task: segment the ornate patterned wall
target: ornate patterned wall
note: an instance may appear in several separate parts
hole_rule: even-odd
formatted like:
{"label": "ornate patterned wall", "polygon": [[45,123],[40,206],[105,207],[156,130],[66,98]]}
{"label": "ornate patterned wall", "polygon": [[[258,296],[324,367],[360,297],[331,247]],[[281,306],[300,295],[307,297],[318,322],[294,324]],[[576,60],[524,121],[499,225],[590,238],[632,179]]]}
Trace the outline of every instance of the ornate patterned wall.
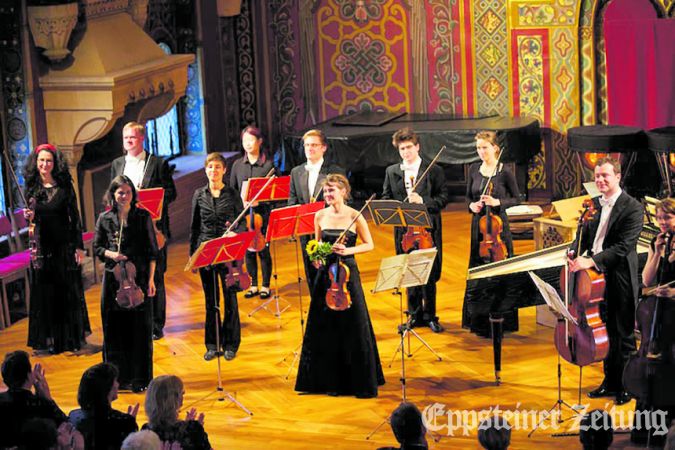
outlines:
{"label": "ornate patterned wall", "polygon": [[[295,117],[296,121],[284,120],[281,129],[306,128],[319,121],[360,108],[452,113],[467,116],[493,114],[531,115],[539,119],[544,129],[542,151],[530,165],[529,191],[560,198],[578,193],[583,176],[566,144],[566,130],[574,126],[602,123],[604,115],[604,46],[600,34],[602,9],[607,0],[337,0],[273,0],[269,8],[275,30],[287,29],[287,36],[276,36],[277,52],[281,53],[275,79],[277,94],[288,105],[280,109],[279,117]],[[674,0],[635,0],[653,2],[663,16],[672,15]]]}

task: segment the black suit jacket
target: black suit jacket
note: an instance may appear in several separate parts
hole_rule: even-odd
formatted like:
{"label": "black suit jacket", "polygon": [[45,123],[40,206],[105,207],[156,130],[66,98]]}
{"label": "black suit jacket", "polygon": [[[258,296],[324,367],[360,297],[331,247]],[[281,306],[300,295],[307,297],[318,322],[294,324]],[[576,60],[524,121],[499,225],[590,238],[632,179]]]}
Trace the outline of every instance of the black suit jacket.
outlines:
{"label": "black suit jacket", "polygon": [[[622,336],[628,336],[633,333],[635,318],[634,312],[639,289],[638,270],[638,260],[636,248],[638,238],[643,226],[643,208],[639,202],[624,192],[622,192],[611,211],[602,251],[591,256],[597,267],[605,276],[606,282],[604,311],[605,315],[604,319],[614,321],[617,329]],[[598,211],[596,215],[583,226],[580,252],[582,256],[586,251],[590,253],[597,233],[601,214],[601,208],[598,196],[593,200]],[[576,250],[577,241],[570,247]]]}
{"label": "black suit jacket", "polygon": [[[163,210],[161,219],[157,223],[158,227],[166,237],[170,237],[170,231],[168,213],[168,207],[176,198],[177,194],[170,167],[167,161],[162,158],[150,154],[146,152],[146,168],[141,187],[143,189],[160,187],[165,189]],[[123,175],[125,166],[125,155],[117,158],[112,162],[111,171],[111,179],[119,175]]]}
{"label": "black suit jacket", "polygon": [[[440,277],[440,268],[442,264],[442,231],[441,212],[448,202],[448,197],[445,182],[444,172],[438,165],[434,165],[416,188],[416,192],[421,196],[430,216],[433,240],[438,252],[432,272],[432,279],[437,282]],[[400,168],[400,164],[393,164],[386,168],[382,199],[392,199],[402,201],[407,197],[404,179],[404,171]],[[401,245],[401,239],[406,229],[405,227],[395,227],[395,243],[397,255],[403,253]],[[423,174],[430,165],[423,159],[419,169],[418,176]]]}
{"label": "black suit jacket", "polygon": [[309,204],[313,196],[314,201],[319,201],[323,200],[322,183],[327,174],[338,173],[342,175],[346,175],[345,170],[339,166],[334,164],[328,164],[325,160],[321,167],[315,188],[314,193],[309,194],[308,181],[309,176],[304,164],[297,166],[292,169],[290,174],[291,178],[290,192],[288,202],[289,206],[297,204]]}

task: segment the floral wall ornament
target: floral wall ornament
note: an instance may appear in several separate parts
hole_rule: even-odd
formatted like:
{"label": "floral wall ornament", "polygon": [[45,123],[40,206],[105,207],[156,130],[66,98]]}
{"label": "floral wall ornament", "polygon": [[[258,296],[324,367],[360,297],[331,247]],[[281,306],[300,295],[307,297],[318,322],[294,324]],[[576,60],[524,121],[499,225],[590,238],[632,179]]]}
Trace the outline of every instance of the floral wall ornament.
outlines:
{"label": "floral wall ornament", "polygon": [[44,6],[28,6],[28,12],[29,26],[36,46],[46,50],[42,53],[52,61],[56,62],[62,60],[71,53],[67,46],[71,34],[77,22],[78,12],[78,2],[65,4]]}

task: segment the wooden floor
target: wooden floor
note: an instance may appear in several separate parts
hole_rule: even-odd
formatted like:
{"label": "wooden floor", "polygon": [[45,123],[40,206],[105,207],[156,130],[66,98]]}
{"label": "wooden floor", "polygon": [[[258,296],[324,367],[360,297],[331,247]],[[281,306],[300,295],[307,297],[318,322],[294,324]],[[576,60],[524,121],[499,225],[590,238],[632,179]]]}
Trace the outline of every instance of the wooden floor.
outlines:
{"label": "wooden floor", "polygon": [[[250,417],[231,402],[217,400],[217,363],[203,361],[203,296],[198,275],[182,272],[187,256],[187,242],[174,242],[170,248],[166,281],[169,306],[165,338],[154,344],[154,374],[176,374],[184,380],[186,393],[184,409],[194,406],[206,414],[205,428],[215,449],[306,448],[373,448],[396,443],[388,425],[382,426],[369,441],[365,439],[401,401],[400,357],[388,368],[398,344],[399,303],[390,293],[368,294],[367,299],[387,382],[376,399],[361,399],[298,394],[294,390],[295,366],[287,380],[288,365],[301,341],[300,315],[295,247],[287,243],[278,244],[272,253],[278,273],[279,294],[291,305],[279,318],[264,310],[248,317],[261,300],[246,300],[240,295],[240,312],[242,324],[242,343],[236,359],[222,364],[223,388],[254,413]],[[423,409],[436,403],[434,410],[452,411],[501,409],[521,412],[542,411],[551,407],[557,398],[556,379],[556,356],[551,329],[536,325],[533,308],[520,311],[520,332],[507,335],[504,341],[502,386],[494,386],[491,342],[473,335],[460,327],[469,245],[469,217],[463,206],[444,213],[444,233],[443,276],[438,285],[438,312],[446,331],[438,335],[422,328],[419,333],[443,358],[438,362],[428,350],[421,348],[406,360],[407,398]],[[99,300],[101,285],[93,285],[86,293],[93,333],[89,338],[90,346],[77,355],[33,356],[32,361],[44,364],[53,396],[65,413],[77,407],[76,392],[82,371],[101,360],[100,347],[102,340]],[[508,420],[521,428],[513,431],[511,448],[578,448],[578,437],[551,437],[551,429],[537,431],[530,439],[527,435],[532,426],[530,415],[522,414]],[[367,293],[373,286],[380,258],[394,254],[391,230],[376,227],[370,223],[377,250],[357,257]],[[431,448],[478,448],[475,429],[447,431],[448,416],[441,413],[436,421],[441,440],[436,443],[429,441]],[[0,332],[0,352],[26,348],[27,319]],[[603,400],[587,401],[585,393],[601,381],[601,364],[584,369],[582,401],[596,407],[611,409],[614,405]],[[572,405],[577,401],[578,367],[563,363],[563,399]],[[123,393],[113,406],[124,411],[129,404],[141,402],[138,423],[145,423],[142,394]],[[632,402],[615,410],[615,417],[623,413],[627,421],[634,406]],[[516,253],[532,251],[531,241],[516,241]],[[305,313],[309,303],[305,286],[302,302]],[[630,448],[620,443],[614,448]]]}

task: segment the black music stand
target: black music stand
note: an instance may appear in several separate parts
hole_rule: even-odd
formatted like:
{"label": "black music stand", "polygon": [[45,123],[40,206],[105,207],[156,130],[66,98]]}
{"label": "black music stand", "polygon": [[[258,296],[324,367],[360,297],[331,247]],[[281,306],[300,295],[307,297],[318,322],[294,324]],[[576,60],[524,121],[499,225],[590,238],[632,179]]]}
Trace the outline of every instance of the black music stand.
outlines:
{"label": "black music stand", "polygon": [[[560,352],[557,352],[557,386],[558,398],[551,408],[547,409],[548,415],[542,416],[540,420],[528,435],[528,439],[550,415],[553,410],[557,410],[559,424],[574,417],[579,415],[583,410],[580,399],[581,393],[581,372],[582,368],[580,365],[579,392],[579,400],[578,405],[573,406],[562,400],[562,389],[561,384],[562,376],[561,359]],[[562,302],[556,290],[549,284],[545,282],[534,273],[530,271],[529,274],[548,306],[555,312],[558,319],[558,324],[565,323],[566,320],[576,322]],[[573,416],[567,419],[562,418],[562,407],[565,406],[573,412]],[[554,437],[564,436],[564,434],[553,434]]]}
{"label": "black music stand", "polygon": [[[430,275],[437,252],[436,247],[431,249],[415,250],[410,253],[397,255],[382,259],[374,287],[371,292],[376,293],[393,289],[392,294],[399,297],[401,323],[398,328],[400,336],[400,343],[394,356],[401,351],[401,374],[402,402],[407,401],[406,389],[405,354],[405,337],[413,334],[441,361],[441,357],[412,329],[410,312],[403,310],[402,289],[426,284]],[[385,424],[391,422],[388,417],[374,429],[366,438],[366,441]],[[441,438],[427,430],[431,435],[436,443]],[[405,312],[407,320],[402,319]],[[410,339],[407,345],[410,349]]]}
{"label": "black music stand", "polygon": [[217,386],[215,390],[207,395],[202,400],[207,398],[214,393],[219,393],[218,401],[224,401],[225,397],[249,415],[254,414],[249,410],[231,394],[223,389],[221,371],[221,364],[220,357],[224,354],[221,350],[220,331],[220,307],[218,285],[218,279],[215,266],[219,264],[244,259],[246,250],[253,240],[255,233],[251,231],[241,233],[232,237],[222,237],[203,242],[190,258],[184,270],[189,271],[201,268],[208,268],[212,272],[213,280],[215,315],[217,370]]}
{"label": "black music stand", "polygon": [[[304,314],[302,298],[302,278],[300,274],[299,263],[299,240],[297,237],[310,234],[315,232],[314,225],[314,215],[325,206],[324,202],[315,202],[307,204],[295,205],[271,210],[266,239],[269,243],[274,240],[286,238],[291,238],[295,241],[296,267],[298,290],[298,296],[300,312],[301,334],[301,338],[300,342],[291,353],[293,354],[293,358],[285,377],[287,381],[294,366],[299,359],[300,354],[300,350],[304,336]],[[291,354],[287,354],[281,361],[285,362]]]}
{"label": "black music stand", "polygon": [[[373,200],[369,205],[369,209],[372,217],[377,225],[394,226],[402,227],[413,226],[431,228],[430,218],[427,209],[423,204],[407,203],[396,200]],[[411,316],[406,322],[408,331],[404,333],[408,338],[408,357],[412,357],[410,338],[411,334],[416,337],[419,341],[441,360],[440,356],[435,351],[412,327],[410,323],[412,319]],[[391,367],[398,351],[398,348],[390,362],[388,367]],[[417,311],[405,311],[409,316]],[[418,286],[418,284],[409,286]]]}

